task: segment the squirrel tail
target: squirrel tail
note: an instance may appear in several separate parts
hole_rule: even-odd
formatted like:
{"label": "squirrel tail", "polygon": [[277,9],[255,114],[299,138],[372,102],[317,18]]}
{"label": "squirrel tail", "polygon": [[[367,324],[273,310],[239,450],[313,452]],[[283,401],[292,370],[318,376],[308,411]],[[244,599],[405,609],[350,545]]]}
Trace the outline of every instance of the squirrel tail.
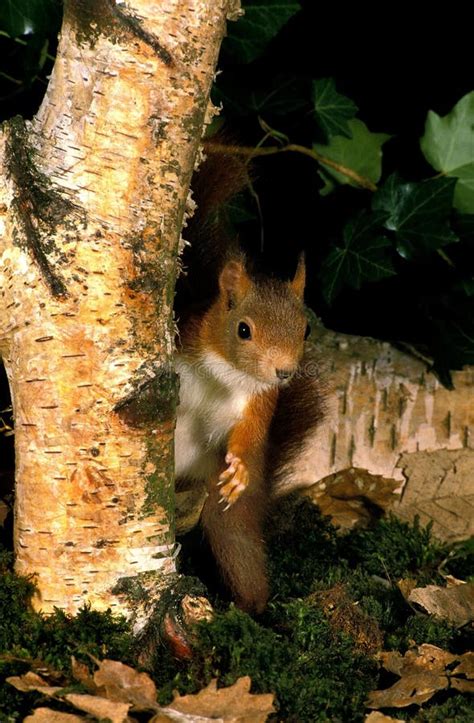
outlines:
{"label": "squirrel tail", "polygon": [[301,361],[297,372],[291,381],[281,389],[278,404],[270,428],[267,455],[267,468],[272,469],[272,489],[278,496],[295,488],[293,484],[290,489],[285,489],[294,464],[298,460],[305,445],[312,437],[325,416],[327,409],[327,390],[323,381],[324,364],[309,345]]}
{"label": "squirrel tail", "polygon": [[238,607],[250,613],[260,613],[266,605],[269,594],[266,567],[266,555],[263,537],[263,529],[268,501],[268,496],[263,489],[247,489],[245,493],[234,505],[224,512],[219,502],[219,489],[216,484],[211,484],[201,517],[201,521],[207,538],[223,579]]}
{"label": "squirrel tail", "polygon": [[[194,214],[189,219],[183,233],[184,238],[189,242],[185,248],[181,259],[183,271],[177,281],[175,307],[179,318],[197,306],[204,306],[216,296],[218,290],[217,281],[221,268],[230,257],[242,257],[237,239],[230,225],[226,204],[241,191],[249,185],[250,179],[248,166],[240,156],[225,152],[226,137],[222,132],[214,136],[205,146],[206,157],[197,172],[193,175],[191,186],[196,207]],[[210,143],[218,144],[219,152],[210,151]]]}
{"label": "squirrel tail", "polygon": [[[204,143],[205,158],[192,178],[191,187],[197,208],[189,223],[190,235],[192,239],[203,234],[208,234],[215,226],[219,232],[226,225],[225,212],[225,205],[249,184],[250,180],[249,167],[242,157],[225,150],[227,145],[231,149],[231,144],[225,134],[221,132]],[[218,149],[213,151],[213,145]]]}

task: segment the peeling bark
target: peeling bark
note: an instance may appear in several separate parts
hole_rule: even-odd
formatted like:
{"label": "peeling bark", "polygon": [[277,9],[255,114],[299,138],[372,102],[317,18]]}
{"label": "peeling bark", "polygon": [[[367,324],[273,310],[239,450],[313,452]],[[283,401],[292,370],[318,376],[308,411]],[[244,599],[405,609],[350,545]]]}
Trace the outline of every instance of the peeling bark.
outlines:
{"label": "peeling bark", "polygon": [[400,497],[394,508],[395,513],[406,519],[419,515],[422,523],[434,521],[434,533],[444,539],[462,539],[474,533],[474,487],[472,479],[474,464],[474,367],[467,367],[453,374],[454,390],[446,390],[422,362],[399,351],[386,343],[367,338],[353,337],[322,330],[316,346],[326,368],[328,412],[326,422],[318,430],[298,462],[298,467],[290,470],[280,493],[285,493],[295,487],[308,487],[339,471],[350,468],[361,468],[372,474],[399,481]]}
{"label": "peeling bark", "polygon": [[422,524],[433,523],[433,533],[441,539],[449,541],[464,540],[474,535],[474,451],[470,446],[457,450],[447,450],[441,449],[431,452],[425,451],[402,455],[398,464],[402,471],[406,481],[401,497],[393,511],[400,517],[411,521],[417,515]]}
{"label": "peeling bark", "polygon": [[474,454],[474,407],[473,402],[474,368],[468,367],[453,374],[454,391],[445,389],[422,362],[399,351],[387,343],[368,338],[348,336],[321,329],[317,336],[317,350],[322,362],[327,389],[327,415],[325,424],[319,428],[299,461],[298,469],[289,470],[285,485],[286,489],[293,484],[306,485],[344,469],[354,467],[365,469],[371,473],[404,482],[402,456],[420,452],[468,449]]}
{"label": "peeling bark", "polygon": [[172,444],[177,387],[172,361],[174,332],[172,309],[179,234],[227,11],[236,9],[236,2],[220,0],[211,3],[192,0],[134,0],[133,4],[67,1],[56,63],[43,104],[31,124],[17,119],[6,124],[0,137],[0,168],[4,181],[0,189],[0,289],[3,311],[0,321],[0,347],[11,389],[15,420],[16,483],[15,542],[17,572],[37,574],[39,595],[35,605],[47,612],[58,606],[74,613],[86,601],[98,609],[109,608],[134,616],[134,600],[124,592],[112,593],[118,579],[155,576],[158,586],[174,571],[173,456]]}

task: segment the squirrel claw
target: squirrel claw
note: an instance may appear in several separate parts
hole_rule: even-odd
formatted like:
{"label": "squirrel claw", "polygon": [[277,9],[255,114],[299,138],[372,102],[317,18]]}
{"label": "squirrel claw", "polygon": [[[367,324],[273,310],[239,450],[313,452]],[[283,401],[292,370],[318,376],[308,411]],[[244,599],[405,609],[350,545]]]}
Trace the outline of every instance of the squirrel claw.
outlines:
{"label": "squirrel claw", "polygon": [[220,491],[221,499],[219,502],[226,500],[227,504],[223,511],[228,510],[238,499],[245,490],[248,485],[249,477],[247,468],[240,458],[229,452],[226,456],[225,460],[228,465],[227,469],[223,471],[219,477],[218,486],[224,485]]}

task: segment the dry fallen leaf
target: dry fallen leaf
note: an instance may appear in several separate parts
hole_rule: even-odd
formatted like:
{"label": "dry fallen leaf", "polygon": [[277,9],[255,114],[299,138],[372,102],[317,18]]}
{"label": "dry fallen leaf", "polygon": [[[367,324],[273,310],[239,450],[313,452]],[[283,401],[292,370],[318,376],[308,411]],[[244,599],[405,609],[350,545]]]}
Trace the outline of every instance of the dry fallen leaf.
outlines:
{"label": "dry fallen leaf", "polygon": [[[250,693],[251,679],[247,677],[240,678],[233,686],[217,689],[217,681],[213,680],[206,688],[194,695],[180,696],[177,692],[172,703],[166,708],[160,708],[156,701],[157,690],[153,682],[146,673],[141,673],[122,663],[110,660],[97,661],[98,668],[92,678],[87,667],[73,658],[72,667],[74,677],[89,688],[91,694],[66,693],[63,688],[50,686],[42,677],[31,671],[22,676],[9,678],[8,682],[23,692],[38,691],[50,697],[62,692],[61,701],[99,719],[106,719],[114,723],[125,723],[131,720],[128,716],[129,710],[148,711],[154,716],[149,723],[160,723],[171,720],[177,723],[192,723],[216,721],[223,723],[263,723],[273,711],[273,694],[256,695]],[[27,720],[56,723],[85,720],[81,716],[59,713],[43,708],[35,711]]]}
{"label": "dry fallen leaf", "polygon": [[47,708],[42,707],[34,710],[32,714],[24,718],[23,723],[84,723],[84,717],[68,713],[60,712]]}
{"label": "dry fallen leaf", "polygon": [[463,585],[467,584],[466,581],[455,577],[455,576],[448,574],[444,574],[442,575],[446,583],[446,587],[449,588],[456,586]]}
{"label": "dry fallen leaf", "polygon": [[29,670],[28,672],[20,676],[13,676],[6,679],[7,682],[21,692],[27,692],[36,691],[48,696],[54,696],[58,691],[62,690],[62,687],[50,686],[41,676]]}
{"label": "dry fallen leaf", "polygon": [[189,695],[181,696],[176,693],[173,702],[154,719],[156,723],[168,720],[176,720],[173,715],[173,710],[190,717],[189,721],[202,720],[219,720],[224,723],[263,723],[274,710],[273,704],[274,694],[250,694],[251,680],[249,676],[239,678],[232,686],[217,689],[217,680],[212,680],[208,686],[195,695]]}
{"label": "dry fallen leaf", "polygon": [[365,470],[354,468],[350,468],[327,477],[305,490],[304,495],[310,497],[318,506],[323,514],[331,517],[333,524],[343,529],[351,529],[355,527],[364,526],[374,519],[374,510],[378,510],[379,515],[391,507],[399,497],[395,492],[401,483],[394,480],[371,474]]}
{"label": "dry fallen leaf", "polygon": [[383,714],[378,711],[373,711],[364,719],[364,723],[398,723],[399,721],[402,723],[402,719],[396,719],[392,717]]}
{"label": "dry fallen leaf", "polygon": [[465,692],[474,693],[474,652],[468,652],[463,655],[460,663],[452,672],[451,685],[453,687],[461,692]]}
{"label": "dry fallen leaf", "polygon": [[[414,704],[420,705],[428,700],[438,691],[451,687],[465,691],[470,690],[474,691],[474,653],[466,653],[462,655],[454,655],[433,645],[423,644],[406,652],[404,656],[397,652],[384,652],[380,654],[381,665],[388,671],[400,676],[400,680],[387,689],[371,692],[366,705],[370,708],[380,708],[405,707]],[[453,668],[453,664],[459,662],[457,666]]]}
{"label": "dry fallen leaf", "polygon": [[445,588],[433,585],[429,585],[425,587],[413,589],[408,596],[408,601],[422,607],[424,611],[439,618],[445,619],[456,625],[462,626],[474,620],[474,584],[468,582],[468,584]]}
{"label": "dry fallen leaf", "polygon": [[199,484],[194,482],[188,489],[183,489],[181,485],[176,491],[176,495],[175,499],[176,505],[176,531],[178,535],[182,535],[188,532],[198,524],[207,495],[207,490],[205,484]]}
{"label": "dry fallen leaf", "polygon": [[409,578],[402,578],[397,582],[397,586],[405,599],[409,599],[408,598],[412,590],[416,588],[416,580]]}
{"label": "dry fallen leaf", "polygon": [[183,617],[183,621],[186,626],[190,627],[200,622],[210,622],[214,615],[213,609],[207,598],[200,596],[185,595],[180,604]]}
{"label": "dry fallen leaf", "polygon": [[108,719],[113,723],[126,723],[128,716],[128,711],[130,707],[130,703],[122,703],[98,696],[83,694],[67,694],[63,698],[72,705],[80,710],[93,715],[99,719]]}
{"label": "dry fallen leaf", "polygon": [[90,691],[95,692],[97,688],[87,665],[79,661],[73,656],[71,656],[71,667],[73,678],[84,686]]}
{"label": "dry fallen leaf", "polygon": [[138,672],[133,668],[117,661],[109,660],[102,660],[94,674],[94,683],[103,695],[110,700],[122,702],[133,705],[134,709],[143,710],[154,710],[158,708],[156,700],[157,692],[155,685],[148,674]]}

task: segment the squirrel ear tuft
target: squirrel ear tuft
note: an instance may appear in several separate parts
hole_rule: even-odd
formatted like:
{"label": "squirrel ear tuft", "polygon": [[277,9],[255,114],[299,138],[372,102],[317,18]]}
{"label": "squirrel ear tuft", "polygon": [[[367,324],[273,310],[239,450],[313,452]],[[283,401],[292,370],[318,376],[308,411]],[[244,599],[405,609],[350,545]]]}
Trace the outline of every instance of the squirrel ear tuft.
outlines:
{"label": "squirrel ear tuft", "polygon": [[240,299],[247,293],[251,285],[251,281],[245,269],[244,263],[239,260],[231,260],[226,263],[219,276],[219,287],[221,292],[227,294],[230,299],[235,298]]}
{"label": "squirrel ear tuft", "polygon": [[294,278],[290,283],[290,285],[295,294],[302,300],[304,296],[305,282],[306,278],[305,259],[305,255],[303,251],[299,257],[298,263]]}

